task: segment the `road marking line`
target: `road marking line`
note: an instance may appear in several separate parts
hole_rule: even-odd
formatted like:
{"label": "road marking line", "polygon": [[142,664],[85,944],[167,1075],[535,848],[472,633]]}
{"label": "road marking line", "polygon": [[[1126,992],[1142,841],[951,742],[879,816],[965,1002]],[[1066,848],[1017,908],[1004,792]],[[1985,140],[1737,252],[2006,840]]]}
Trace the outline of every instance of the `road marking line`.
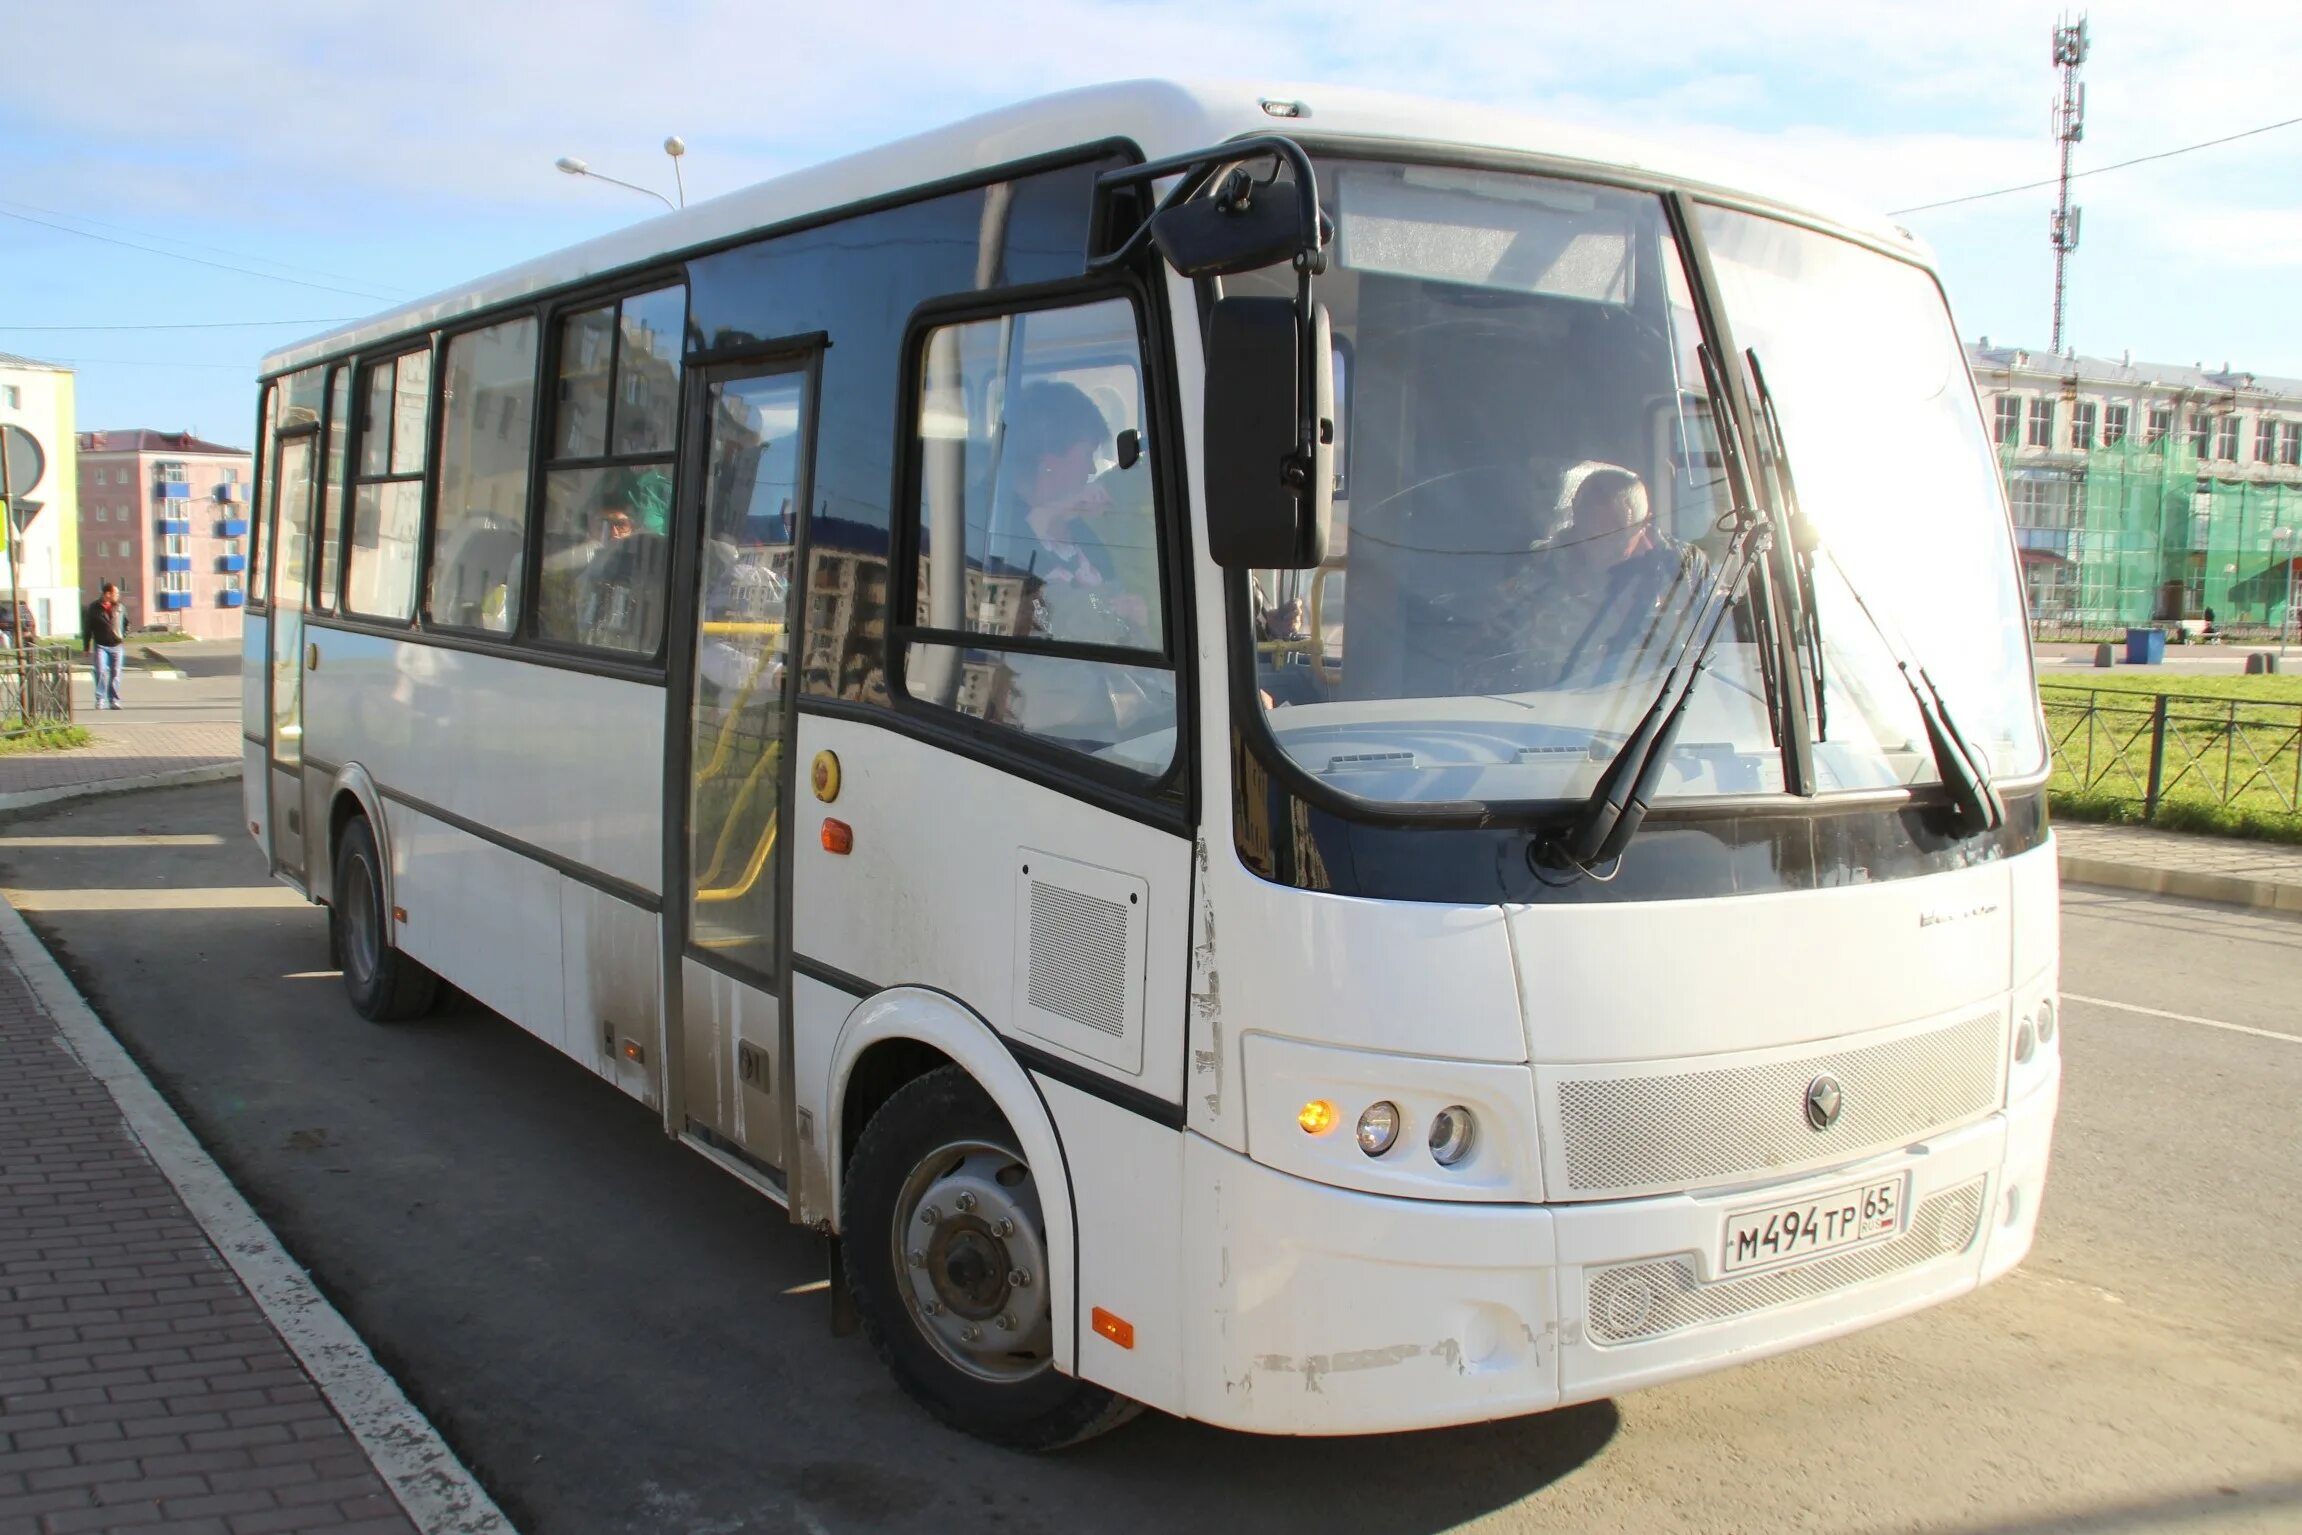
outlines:
{"label": "road marking line", "polygon": [[2061,994],[2064,999],[2106,1008],[2298,1044],[2302,1044],[2302,1035],[2291,1034],[2082,995],[2065,991]]}
{"label": "road marking line", "polygon": [[14,908],[0,900],[0,947],[52,1018],[65,1045],[110,1094],[130,1130],[329,1402],[421,1535],[510,1535],[514,1527],[338,1311],[328,1302],[128,1054]]}

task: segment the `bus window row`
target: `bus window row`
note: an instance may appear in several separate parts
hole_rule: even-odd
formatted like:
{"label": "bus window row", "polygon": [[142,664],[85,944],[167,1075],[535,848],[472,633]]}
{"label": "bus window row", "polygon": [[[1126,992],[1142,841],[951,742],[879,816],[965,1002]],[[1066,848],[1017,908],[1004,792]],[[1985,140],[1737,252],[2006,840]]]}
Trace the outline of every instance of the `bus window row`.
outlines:
{"label": "bus window row", "polygon": [[[673,502],[673,458],[681,384],[685,290],[674,284],[564,314],[555,322],[549,388],[539,391],[543,327],[532,313],[448,335],[436,354],[429,343],[355,365],[317,366],[279,381],[266,420],[282,434],[326,422],[310,603],[318,612],[395,625],[422,619],[430,626],[583,648],[637,660],[656,656],[663,642]],[[542,441],[540,527],[531,539],[539,392],[550,415]],[[281,565],[272,594],[292,607],[302,599],[306,569]],[[265,534],[277,532],[277,501],[267,506]],[[428,546],[424,516],[426,484],[433,488]]]}

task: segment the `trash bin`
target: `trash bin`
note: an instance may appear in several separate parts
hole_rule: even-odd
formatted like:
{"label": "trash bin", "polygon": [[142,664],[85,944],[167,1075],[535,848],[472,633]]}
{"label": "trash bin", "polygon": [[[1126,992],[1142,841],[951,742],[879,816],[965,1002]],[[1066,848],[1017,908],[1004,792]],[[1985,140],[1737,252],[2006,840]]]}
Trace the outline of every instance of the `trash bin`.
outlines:
{"label": "trash bin", "polygon": [[2166,641],[2164,630],[2154,627],[2126,629],[2126,662],[2132,666],[2163,663]]}

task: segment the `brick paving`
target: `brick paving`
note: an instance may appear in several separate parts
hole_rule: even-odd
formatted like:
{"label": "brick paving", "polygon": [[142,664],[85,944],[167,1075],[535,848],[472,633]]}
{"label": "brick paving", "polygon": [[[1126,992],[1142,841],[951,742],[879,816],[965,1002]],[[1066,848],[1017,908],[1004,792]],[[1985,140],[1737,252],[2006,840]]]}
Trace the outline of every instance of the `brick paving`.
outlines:
{"label": "brick paving", "polygon": [[0,1535],[63,1535],[129,1529],[154,1535],[255,1535],[324,1530],[333,1535],[415,1535],[412,1525],[356,1441],[130,1131],[110,1095],[71,1052],[20,974],[0,962]]}
{"label": "brick paving", "polygon": [[240,756],[240,728],[229,721],[143,721],[115,724],[110,712],[81,716],[76,722],[88,728],[94,739],[89,747],[60,751],[26,752],[0,758],[0,795],[134,779],[180,770],[238,763]]}
{"label": "brick paving", "polygon": [[2146,827],[2057,822],[2054,830],[2063,855],[2168,872],[2217,875],[2292,887],[2302,893],[2302,846],[2158,830]]}

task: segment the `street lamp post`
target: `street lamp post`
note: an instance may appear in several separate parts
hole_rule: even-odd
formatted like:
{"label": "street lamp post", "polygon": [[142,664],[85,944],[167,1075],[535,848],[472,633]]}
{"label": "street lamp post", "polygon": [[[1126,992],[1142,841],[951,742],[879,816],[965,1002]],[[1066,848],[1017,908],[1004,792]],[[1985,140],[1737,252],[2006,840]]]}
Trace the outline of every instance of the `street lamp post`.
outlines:
{"label": "street lamp post", "polygon": [[618,179],[592,169],[584,159],[564,155],[555,162],[557,169],[569,175],[587,177],[653,197],[662,202],[669,209],[684,208],[684,179],[680,168],[681,158],[686,152],[684,141],[675,134],[664,141],[664,151],[672,160],[679,199],[678,204],[653,189]]}

